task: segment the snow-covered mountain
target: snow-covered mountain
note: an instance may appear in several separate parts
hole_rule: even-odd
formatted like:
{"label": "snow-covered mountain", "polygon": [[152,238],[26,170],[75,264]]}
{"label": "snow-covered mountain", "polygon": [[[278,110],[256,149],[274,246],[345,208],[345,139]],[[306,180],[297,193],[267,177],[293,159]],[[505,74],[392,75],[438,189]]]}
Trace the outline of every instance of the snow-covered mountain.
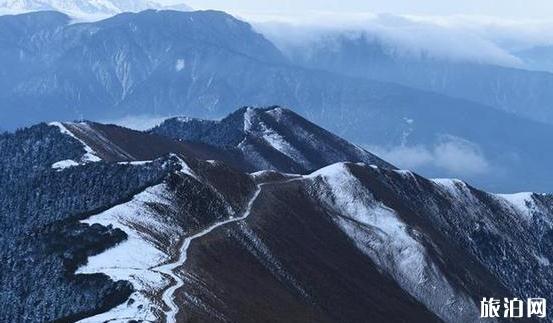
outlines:
{"label": "snow-covered mountain", "polygon": [[154,128],[151,132],[178,140],[193,141],[215,146],[241,156],[249,171],[274,170],[289,173],[305,173],[339,161],[363,162],[369,164],[392,168],[393,166],[365,150],[346,141],[308,121],[290,110],[276,106],[264,109],[246,107],[238,110],[220,121],[213,121],[189,118],[171,118]]}
{"label": "snow-covered mountain", "polygon": [[74,18],[89,20],[93,20],[105,18],[124,12],[137,12],[149,9],[156,9],[160,10],[165,9],[188,11],[193,9],[184,4],[166,6],[153,1],[143,0],[0,0],[0,14],[14,14],[38,11],[56,11],[64,13]]}
{"label": "snow-covered mountain", "polygon": [[[553,258],[553,195],[527,193],[500,195],[487,193],[458,180],[425,178],[409,171],[399,170],[284,109],[273,107],[264,109],[241,108],[225,120],[209,122],[185,118],[173,119],[153,132],[140,132],[117,126],[87,122],[42,124],[0,136],[0,191],[1,269],[0,320],[7,322],[77,321],[88,322],[122,321],[209,322],[364,322],[368,319],[380,322],[480,322],[479,303],[483,297],[553,298],[553,272],[550,263]],[[280,159],[286,157],[305,168],[296,174],[279,171]],[[241,149],[241,143],[255,142],[281,153],[261,154],[259,149]],[[311,160],[313,147],[320,147],[318,165]],[[257,168],[262,169],[269,163],[271,169],[244,171],[258,161]],[[361,159],[353,163],[343,158]]]}
{"label": "snow-covered mountain", "polygon": [[511,192],[521,190],[552,191],[553,173],[548,171],[553,161],[553,126],[528,120],[485,105],[389,83],[352,77],[295,66],[275,46],[246,23],[222,12],[210,11],[181,12],[148,10],[140,13],[119,15],[100,22],[72,24],[67,16],[54,12],[36,12],[24,15],[0,17],[0,56],[2,60],[0,67],[0,127],[9,130],[43,121],[87,119],[115,122],[130,117],[156,118],[181,115],[210,119],[223,118],[236,107],[249,105],[266,106],[275,104],[291,107],[304,116],[355,144],[380,152],[393,162],[431,177],[458,177],[496,192]]}

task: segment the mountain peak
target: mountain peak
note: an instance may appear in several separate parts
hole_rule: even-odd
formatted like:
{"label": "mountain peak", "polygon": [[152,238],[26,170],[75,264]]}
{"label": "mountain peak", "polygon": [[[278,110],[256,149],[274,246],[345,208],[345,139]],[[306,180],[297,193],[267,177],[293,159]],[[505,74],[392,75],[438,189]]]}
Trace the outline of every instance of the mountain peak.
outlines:
{"label": "mountain peak", "polygon": [[7,13],[12,14],[39,11],[59,11],[77,19],[92,20],[101,19],[121,13],[126,12],[137,12],[149,9],[168,9],[172,10],[189,11],[193,9],[184,4],[165,6],[157,2],[145,0],[45,0],[0,0],[0,13]]}
{"label": "mountain peak", "polygon": [[238,152],[246,161],[254,171],[266,169],[282,171],[288,173],[305,173],[333,163],[344,161],[361,162],[389,168],[395,168],[376,156],[352,144],[316,125],[290,110],[280,106],[258,107],[243,107],[219,121],[209,120],[175,118],[169,119],[150,131],[173,139],[194,141]]}

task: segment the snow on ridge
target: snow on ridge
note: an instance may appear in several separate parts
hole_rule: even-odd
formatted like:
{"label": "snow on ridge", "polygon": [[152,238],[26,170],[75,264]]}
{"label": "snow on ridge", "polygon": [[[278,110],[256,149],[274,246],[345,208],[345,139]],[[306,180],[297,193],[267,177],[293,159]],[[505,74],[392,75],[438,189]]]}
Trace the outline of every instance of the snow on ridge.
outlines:
{"label": "snow on ridge", "polygon": [[467,189],[467,184],[463,181],[458,179],[444,178],[435,178],[429,180],[439,187],[446,190],[449,193],[455,196],[457,196],[464,193],[462,192]]}
{"label": "snow on ridge", "polygon": [[[503,194],[489,194],[492,196],[498,201],[507,207],[512,209],[516,214],[520,214],[528,222],[532,221],[533,214],[538,208],[534,199],[535,192],[522,192],[521,193]],[[433,183],[444,189],[449,193],[457,198],[461,195],[465,195],[465,197],[473,198],[468,190],[468,186],[464,181],[457,179],[437,178],[439,179],[430,179]]]}
{"label": "snow on ridge", "polygon": [[153,163],[153,160],[142,160],[140,161],[121,162],[118,162],[119,165],[132,165],[134,166],[145,165]]}
{"label": "snow on ridge", "polygon": [[414,177],[414,173],[412,171],[408,170],[402,170],[399,169],[395,170],[391,170],[394,172],[400,175],[407,177]]}
{"label": "snow on ridge", "polygon": [[273,117],[275,120],[280,121],[283,116],[285,111],[283,107],[278,106],[271,109],[265,111],[265,113]]}
{"label": "snow on ridge", "polygon": [[132,160],[136,159],[136,158],[113,142],[105,136],[102,132],[98,130],[93,128],[89,123],[85,122],[80,122],[78,123],[69,124],[73,127],[77,129],[77,132],[81,132],[87,139],[102,147],[105,150],[124,159],[128,159]]}
{"label": "snow on ridge", "polygon": [[528,192],[520,192],[522,193],[506,194],[493,194],[498,198],[504,202],[505,202],[518,213],[524,216],[527,221],[532,221],[532,215],[536,208],[537,208],[533,197],[534,193]]}
{"label": "snow on ridge", "polygon": [[274,170],[269,169],[263,170],[250,173],[248,174],[254,178],[259,177],[261,177],[268,174],[279,174],[285,177],[298,178],[303,177],[303,175],[299,174],[282,172]]}
{"label": "snow on ridge", "polygon": [[149,9],[160,10],[193,11],[193,9],[183,3],[182,4],[164,5],[155,1],[145,0],[133,0],[131,1],[125,0],[64,0],[0,0],[0,14],[18,14],[30,12],[50,10],[64,13],[77,20],[84,21],[94,21],[103,19],[125,12],[138,12]]}
{"label": "snow on ridge", "polygon": [[285,155],[307,168],[309,168],[310,164],[300,151],[298,150],[281,135],[272,129],[268,128],[265,123],[260,123],[262,130],[262,138],[272,147],[281,153]]}
{"label": "snow on ridge", "polygon": [[[81,157],[81,163],[94,162],[98,162],[102,160],[93,149],[67,129],[63,123],[59,122],[52,122],[47,125],[57,127],[61,133],[69,136],[73,138],[81,143],[86,153]],[[54,168],[58,168],[53,166],[63,161],[60,161],[51,166]],[[75,166],[77,165],[72,165]]]}
{"label": "snow on ridge", "polygon": [[[181,229],[177,226],[157,218],[155,213],[147,206],[152,203],[157,203],[172,207],[167,188],[163,183],[148,188],[134,197],[131,201],[116,206],[82,221],[84,223],[93,224],[97,223],[106,226],[110,225],[124,231],[128,237],[125,241],[97,255],[88,258],[87,264],[77,269],[76,274],[84,274],[103,273],[109,276],[114,281],[123,280],[130,281],[136,291],[129,297],[135,302],[126,302],[107,312],[85,319],[80,322],[92,322],[129,319],[154,321],[158,319],[155,314],[162,310],[150,297],[152,291],[160,291],[169,284],[169,280],[161,273],[150,269],[162,264],[170,259],[169,255],[158,247],[149,232],[153,231],[168,236],[170,244],[176,244],[177,237],[182,235]],[[140,232],[139,227],[148,227],[148,232]],[[169,246],[164,250],[170,250]]]}
{"label": "snow on ridge", "polygon": [[462,180],[454,178],[432,178],[434,179],[429,179],[436,184],[448,187],[454,186],[452,187],[457,187],[457,185],[461,185],[464,186],[465,184]]}
{"label": "snow on ridge", "polygon": [[170,152],[169,157],[176,158],[180,164],[181,165],[181,169],[180,172],[189,176],[201,182],[201,181],[198,176],[189,166],[182,158],[177,155],[173,153],[171,153]]}
{"label": "snow on ridge", "polygon": [[[174,322],[174,316],[179,309],[172,298],[174,291],[182,285],[182,280],[172,270],[182,265],[186,259],[186,250],[191,240],[207,233],[221,225],[242,219],[248,215],[253,203],[259,192],[259,187],[242,217],[238,218],[232,215],[227,220],[217,223],[205,230],[185,239],[183,244],[179,246],[185,234],[184,230],[169,217],[157,213],[150,205],[159,204],[172,213],[177,213],[171,198],[172,194],[166,184],[159,184],[150,187],[133,197],[131,201],[115,206],[81,222],[91,224],[99,224],[120,229],[126,233],[128,238],[119,244],[97,255],[88,258],[87,264],[77,269],[76,274],[104,273],[114,281],[123,280],[131,282],[135,290],[128,301],[104,313],[85,319],[79,322],[131,321],[158,321],[164,310],[161,306],[161,302],[170,307],[170,311],[166,312],[168,322]],[[170,154],[170,157],[176,158],[183,168],[179,171],[200,181],[198,177],[185,161],[176,154]],[[178,251],[182,253],[174,260],[173,251]],[[163,291],[161,300],[153,298],[160,295]],[[228,211],[234,213],[229,204]],[[170,285],[176,280],[177,284]]]}
{"label": "snow on ridge", "polygon": [[[244,119],[244,124],[243,128],[244,132],[252,134],[260,138],[271,147],[296,162],[307,168],[311,168],[311,165],[300,151],[296,148],[278,132],[271,128],[264,122],[259,119],[258,116],[259,111],[254,108],[247,107],[243,117]],[[274,113],[269,113],[272,111],[278,113],[278,111],[282,112],[282,108],[274,108],[274,109],[263,112],[277,119]]]}
{"label": "snow on ridge", "polygon": [[[182,123],[186,123],[194,121],[204,122],[208,122],[211,120],[206,120],[204,119],[191,117],[185,116],[177,116],[179,117],[174,117],[175,120]],[[170,117],[168,120],[171,119]]]}
{"label": "snow on ridge", "polygon": [[338,162],[340,163],[335,163],[324,167],[317,170],[306,176],[304,177],[309,178],[322,177],[343,176],[349,174],[349,170],[348,170],[345,162]]}
{"label": "snow on ridge", "polygon": [[52,164],[51,168],[56,169],[59,171],[63,170],[64,169],[73,167],[81,165],[79,163],[73,160],[69,159],[65,160],[59,161],[53,164]]}
{"label": "snow on ridge", "polygon": [[445,321],[450,322],[463,321],[467,322],[478,321],[479,314],[478,309],[469,296],[455,289],[441,270],[432,260],[420,239],[395,211],[375,199],[371,192],[364,187],[355,176],[348,171],[345,163],[338,163],[323,168],[306,177],[311,178],[323,178],[326,188],[320,194],[321,202],[336,211],[337,215],[333,216],[333,220],[341,230],[351,238],[359,249],[365,254],[383,271],[390,275],[398,282],[400,286]]}
{"label": "snow on ridge", "polygon": [[243,129],[246,133],[247,132],[251,130],[253,126],[253,122],[252,120],[254,117],[256,113],[254,108],[248,107],[247,107],[245,112],[244,115],[244,122]]}

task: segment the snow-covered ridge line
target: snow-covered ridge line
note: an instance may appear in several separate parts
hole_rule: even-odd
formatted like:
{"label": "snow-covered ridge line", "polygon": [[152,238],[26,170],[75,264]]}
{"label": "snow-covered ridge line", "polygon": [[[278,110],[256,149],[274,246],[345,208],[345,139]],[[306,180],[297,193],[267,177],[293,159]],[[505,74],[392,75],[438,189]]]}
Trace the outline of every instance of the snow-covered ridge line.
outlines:
{"label": "snow-covered ridge line", "polygon": [[132,200],[126,203],[118,205],[101,213],[82,221],[91,225],[96,223],[106,226],[110,225],[127,233],[128,239],[113,247],[97,255],[88,258],[87,264],[77,269],[76,274],[84,274],[103,273],[109,276],[113,281],[124,280],[130,281],[136,291],[129,297],[134,301],[124,303],[107,312],[83,320],[80,322],[94,322],[123,319],[155,320],[158,309],[154,301],[148,297],[145,291],[152,290],[159,290],[168,284],[167,279],[161,274],[149,269],[168,260],[170,255],[157,248],[155,244],[144,234],[135,229],[136,224],[145,225],[155,230],[172,232],[173,236],[179,234],[178,229],[172,228],[168,224],[157,221],[155,215],[149,211],[146,205],[150,203],[160,203],[170,207],[170,202],[165,198],[167,191],[164,183],[149,188],[134,196]]}
{"label": "snow-covered ridge line", "polygon": [[[478,321],[478,309],[470,297],[461,291],[457,290],[440,268],[430,257],[426,248],[420,241],[416,231],[408,226],[395,211],[376,199],[372,194],[349,170],[346,163],[338,163],[317,171],[306,177],[312,180],[322,180],[326,187],[318,197],[322,203],[337,213],[331,218],[343,232],[350,237],[360,251],[366,255],[384,272],[390,275],[407,292],[446,322],[453,322],[457,321],[472,322]],[[398,172],[403,175],[411,173],[403,172]]]}
{"label": "snow-covered ridge line", "polygon": [[282,114],[283,109],[279,107],[268,110],[264,110],[260,112],[254,108],[248,107],[244,113],[244,120],[243,131],[246,133],[250,133],[254,134],[265,141],[268,145],[286,156],[308,168],[311,166],[306,160],[305,156],[279,133],[270,127],[264,122],[259,119],[258,113],[266,114],[278,121]]}
{"label": "snow-covered ridge line", "polygon": [[[167,217],[161,217],[150,206],[154,204],[163,205],[163,209],[176,211],[170,198],[171,194],[165,184],[159,184],[148,188],[134,196],[130,201],[116,206],[82,221],[91,225],[96,223],[106,226],[110,225],[127,233],[128,239],[113,247],[97,255],[88,258],[87,264],[77,269],[76,274],[84,274],[103,273],[109,276],[114,281],[123,280],[131,282],[135,290],[128,301],[106,312],[81,320],[80,322],[126,321],[131,320],[157,321],[163,312],[159,302],[151,296],[169,287],[172,276],[155,268],[171,260],[171,250],[176,250],[185,231],[180,226],[169,221]],[[198,179],[186,163],[175,155],[171,155],[177,157],[182,167],[181,173]],[[160,241],[156,236],[167,237]],[[148,228],[144,232],[139,228]]]}
{"label": "snow-covered ridge line", "polygon": [[496,197],[502,200],[512,207],[517,213],[522,215],[526,221],[531,222],[532,218],[532,214],[537,208],[534,198],[535,193],[527,192],[520,192],[522,193],[506,194],[495,194]]}
{"label": "snow-covered ridge line", "polygon": [[[131,201],[115,206],[108,210],[82,221],[83,223],[109,225],[122,230],[128,235],[128,239],[113,247],[97,255],[88,258],[87,264],[77,269],[76,274],[104,273],[114,281],[123,280],[131,282],[135,290],[128,301],[104,313],[81,320],[80,322],[126,321],[133,320],[158,321],[163,314],[162,302],[170,310],[165,313],[167,322],[175,322],[179,309],[174,300],[174,292],[184,285],[184,281],[174,272],[186,262],[187,250],[192,240],[202,236],[225,224],[245,219],[250,213],[254,203],[261,190],[260,184],[240,217],[230,216],[227,220],[219,222],[189,237],[184,237],[186,231],[174,223],[168,223],[165,218],[160,218],[149,206],[154,203],[164,205],[164,210],[174,207],[166,184],[159,184],[146,189],[133,197]],[[169,156],[177,158],[182,167],[180,172],[200,181],[200,179],[183,159],[174,154]],[[151,232],[168,236],[169,244],[160,248]],[[179,249],[177,258],[172,262],[171,250]],[[161,299],[153,299],[151,295],[161,294]],[[148,228],[144,233],[139,228]]]}
{"label": "snow-covered ridge line", "polygon": [[92,162],[97,162],[102,160],[93,149],[89,146],[82,140],[72,133],[63,123],[59,122],[52,122],[47,125],[58,128],[62,134],[67,135],[73,138],[82,144],[82,145],[86,153],[82,156],[80,161],[66,160],[57,162],[52,165],[52,168],[58,169],[60,170],[68,167],[72,167],[80,165],[85,163]]}
{"label": "snow-covered ridge line", "polygon": [[[492,196],[498,201],[509,207],[517,214],[521,215],[527,222],[531,222],[532,218],[532,213],[537,209],[536,202],[534,198],[539,193],[527,192],[518,192],[520,193],[498,194],[487,193]],[[464,181],[457,179],[436,178],[430,180],[434,183],[445,189],[454,196],[458,196],[461,194],[470,194],[468,186]],[[546,193],[541,195],[547,195]]]}

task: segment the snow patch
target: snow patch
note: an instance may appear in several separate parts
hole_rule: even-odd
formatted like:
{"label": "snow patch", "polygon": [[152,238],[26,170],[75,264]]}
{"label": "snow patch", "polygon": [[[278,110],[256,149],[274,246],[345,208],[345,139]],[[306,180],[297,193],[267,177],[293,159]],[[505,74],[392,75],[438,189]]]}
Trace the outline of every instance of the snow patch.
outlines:
{"label": "snow patch", "polygon": [[281,153],[285,155],[295,161],[301,164],[307,168],[310,168],[310,164],[300,151],[298,150],[281,135],[272,129],[268,128],[264,123],[260,123],[261,131],[262,131],[261,136],[269,145]]}
{"label": "snow patch", "polygon": [[[150,319],[155,318],[155,312],[161,310],[151,297],[154,291],[161,290],[170,283],[163,273],[151,269],[169,260],[169,255],[159,248],[150,234],[153,232],[167,235],[173,242],[181,233],[177,226],[157,218],[156,213],[148,206],[154,203],[164,205],[171,209],[171,202],[167,197],[169,193],[164,183],[149,188],[135,196],[131,201],[116,206],[81,222],[89,224],[100,224],[104,226],[111,226],[122,230],[127,234],[128,238],[116,246],[89,258],[87,264],[77,269],[76,274],[83,274],[104,273],[115,281],[123,280],[131,282],[136,291],[131,297],[132,301],[121,305],[107,312],[82,321],[85,322],[95,322],[97,318],[103,321],[111,320]],[[147,232],[142,232],[139,228],[147,228]]]}
{"label": "snow patch", "polygon": [[80,165],[79,163],[73,160],[67,159],[69,160],[64,160],[56,162],[57,163],[52,164],[51,168],[56,169],[59,171],[60,171],[67,168],[78,166]]}
{"label": "snow patch", "polygon": [[345,163],[336,163],[322,168],[312,173],[307,176],[304,177],[308,178],[312,178],[321,177],[325,178],[340,177],[349,172],[347,168]]}
{"label": "snow patch", "polygon": [[47,125],[57,127],[60,131],[61,133],[69,136],[73,138],[81,143],[86,153],[81,157],[81,162],[85,163],[90,162],[98,162],[102,160],[101,158],[97,156],[96,152],[83,141],[76,136],[70,131],[60,122],[52,122]]}
{"label": "snow patch", "polygon": [[252,120],[255,115],[255,109],[248,107],[245,112],[244,115],[244,123],[243,130],[247,132],[248,131],[252,129],[253,122],[252,121]]}
{"label": "snow patch", "polygon": [[142,293],[134,292],[126,302],[114,308],[108,312],[96,315],[79,321],[79,323],[115,322],[126,323],[130,320],[149,322],[157,321],[157,317],[153,314],[155,310],[151,305],[149,299],[145,297]]}
{"label": "snow patch", "polygon": [[408,170],[392,170],[396,173],[405,177],[414,177],[414,176],[413,172],[412,172]]}
{"label": "snow patch", "polygon": [[532,220],[532,214],[537,208],[533,198],[533,193],[527,192],[522,193],[508,194],[496,194],[496,196],[505,201],[510,206],[519,214],[523,215],[526,220],[528,221]]}
{"label": "snow patch", "polygon": [[538,255],[536,256],[535,256],[539,263],[543,266],[549,266],[550,264],[550,260],[546,257],[542,255]]}
{"label": "snow patch", "polygon": [[408,124],[412,124],[414,123],[414,119],[409,118],[405,117],[402,119]]}
{"label": "snow patch", "polygon": [[123,165],[131,165],[136,166],[141,165],[145,165],[149,164],[153,162],[153,160],[143,160],[145,161],[140,161],[122,162],[118,162],[118,164]]}
{"label": "snow patch", "polygon": [[179,162],[181,166],[181,168],[180,172],[185,174],[199,181],[201,180],[199,178],[184,160],[177,155],[173,153],[172,152],[169,156],[177,159]]}
{"label": "snow patch", "polygon": [[430,179],[433,183],[444,189],[451,194],[455,196],[458,196],[461,192],[467,188],[466,183],[458,179],[440,178],[436,178],[434,179]]}
{"label": "snow patch", "polygon": [[176,63],[175,64],[175,70],[178,72],[182,71],[185,67],[185,63],[184,59],[177,59]]}

